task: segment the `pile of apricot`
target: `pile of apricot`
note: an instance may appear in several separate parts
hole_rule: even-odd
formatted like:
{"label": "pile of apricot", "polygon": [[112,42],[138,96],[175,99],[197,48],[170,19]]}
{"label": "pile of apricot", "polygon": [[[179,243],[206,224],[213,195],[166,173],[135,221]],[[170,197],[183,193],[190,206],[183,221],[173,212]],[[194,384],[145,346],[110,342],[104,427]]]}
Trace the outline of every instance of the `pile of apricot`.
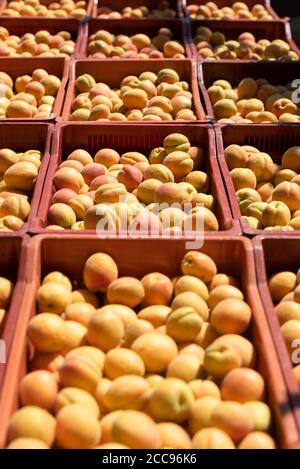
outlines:
{"label": "pile of apricot", "polygon": [[158,2],[157,9],[152,10],[145,6],[142,6],[134,8],[130,6],[125,6],[121,11],[117,11],[107,6],[101,6],[98,10],[97,17],[104,19],[138,19],[149,18],[168,19],[177,17],[177,12],[171,8],[168,0],[161,0]]}
{"label": "pile of apricot", "polygon": [[18,56],[25,57],[40,56],[44,57],[61,56],[65,57],[73,54],[75,49],[75,43],[71,37],[71,33],[67,31],[61,31],[53,35],[46,30],[41,30],[33,34],[29,32],[24,34],[20,37],[16,35],[10,35],[9,31],[4,27],[0,27],[0,57],[5,57]]}
{"label": "pile of apricot", "polygon": [[179,41],[175,40],[172,31],[168,28],[161,28],[156,36],[152,38],[145,34],[139,33],[130,37],[122,34],[116,35],[112,34],[108,31],[104,30],[100,30],[90,36],[88,42],[87,52],[89,57],[102,59],[108,57],[115,59],[122,58],[138,58],[142,59],[155,58],[185,58],[185,50],[183,46]]}
{"label": "pile of apricot", "polygon": [[89,74],[80,75],[75,82],[77,94],[72,103],[71,108],[72,112],[69,119],[83,121],[147,121],[198,120],[193,110],[193,97],[190,91],[190,85],[185,81],[181,81],[179,74],[175,70],[166,68],[156,73],[149,71],[142,72],[139,76],[129,75],[123,78],[118,89],[112,89],[105,83],[99,83]]}
{"label": "pile of apricot", "polygon": [[4,277],[0,277],[0,328],[5,318],[5,316],[10,305],[11,299],[14,289],[14,284],[8,278]]}
{"label": "pile of apricot", "polygon": [[104,219],[109,219],[110,223],[101,229],[120,231],[134,226],[139,230],[147,232],[152,229],[160,233],[179,233],[192,230],[217,231],[219,227],[218,221],[213,212],[217,203],[214,196],[210,194],[211,179],[204,169],[206,160],[204,152],[200,147],[191,146],[187,136],[180,134],[170,134],[164,139],[162,147],[155,148],[146,156],[138,151],[131,151],[120,154],[111,148],[102,148],[93,157],[86,150],[80,149],[73,151],[57,170],[53,180],[55,189],[48,215],[48,229],[96,229]]}
{"label": "pile of apricot", "polygon": [[7,148],[1,148],[0,153],[0,231],[15,231],[20,230],[27,219],[30,212],[30,201],[35,185],[41,163],[42,153],[38,150],[28,150],[23,153],[19,153]]}
{"label": "pile of apricot", "polygon": [[192,19],[196,19],[201,20],[205,19],[222,20],[233,20],[237,19],[250,20],[272,20],[273,18],[271,14],[267,10],[263,4],[257,4],[253,5],[251,9],[243,2],[234,2],[232,7],[226,6],[219,8],[213,1],[209,1],[200,5],[198,4],[190,4],[186,7],[189,15]]}
{"label": "pile of apricot", "polygon": [[44,4],[43,0],[13,0],[8,2],[6,8],[1,11],[1,15],[4,16],[40,17],[55,18],[65,18],[69,17],[80,18],[87,15],[87,2],[84,0],[80,0],[75,2],[72,0],[60,0],[50,3],[46,2]]}
{"label": "pile of apricot", "polygon": [[252,314],[236,278],[219,272],[213,259],[200,251],[189,251],[183,258],[178,276],[172,279],[160,272],[150,272],[140,279],[129,276],[120,277],[115,259],[104,253],[95,253],[86,260],[83,270],[83,288],[74,289],[71,280],[61,272],[50,272],[43,280],[36,294],[38,314],[31,319],[28,326],[28,338],[35,350],[29,373],[20,381],[19,396],[22,407],[12,415],[8,430],[8,448],[89,448],[171,448],[228,449],[275,448],[275,443],[270,434],[272,422],[271,410],[266,401],[266,384],[261,374],[256,371],[256,351],[254,345],[243,334],[247,333]]}
{"label": "pile of apricot", "polygon": [[215,117],[220,123],[266,123],[289,122],[287,123],[299,122],[300,116],[299,109],[293,96],[295,92],[291,82],[285,86],[279,85],[273,85],[264,79],[255,79],[247,77],[241,80],[237,87],[233,88],[228,81],[223,79],[217,80],[208,89],[208,94],[212,104]]}
{"label": "pile of apricot", "polygon": [[293,271],[284,271],[274,274],[269,280],[269,289],[274,305],[274,311],[280,324],[282,333],[290,356],[291,362],[294,366],[293,371],[297,382],[300,388],[300,365],[298,364],[300,329],[300,268],[296,273]]}
{"label": "pile of apricot", "polygon": [[247,220],[253,229],[277,230],[291,231],[300,229],[300,146],[289,148],[282,156],[281,164],[275,164],[269,154],[262,152],[256,148],[248,145],[241,146],[233,144],[224,149],[224,155],[231,175],[242,217]]}
{"label": "pile of apricot", "polygon": [[60,86],[61,82],[57,76],[50,74],[44,69],[35,69],[32,74],[21,75],[14,81],[8,73],[0,71],[0,89],[1,93],[0,102],[0,119],[11,118],[49,118],[51,115],[56,96]]}
{"label": "pile of apricot", "polygon": [[206,60],[224,59],[229,60],[250,60],[259,61],[261,60],[298,61],[299,57],[297,53],[291,50],[290,45],[285,41],[281,39],[270,40],[266,39],[261,39],[257,41],[254,35],[249,32],[245,32],[239,35],[236,40],[228,40],[223,32],[215,31],[203,26],[197,28],[194,40],[199,55]]}

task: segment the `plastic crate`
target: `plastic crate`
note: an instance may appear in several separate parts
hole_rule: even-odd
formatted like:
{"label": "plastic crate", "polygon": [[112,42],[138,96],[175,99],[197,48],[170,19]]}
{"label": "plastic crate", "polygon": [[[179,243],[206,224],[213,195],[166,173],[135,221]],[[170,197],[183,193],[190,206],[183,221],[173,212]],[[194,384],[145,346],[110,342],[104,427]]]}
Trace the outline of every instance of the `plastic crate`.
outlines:
{"label": "plastic crate", "polygon": [[[43,276],[54,270],[61,271],[73,280],[81,281],[84,263],[89,256],[98,251],[109,253],[118,264],[119,274],[133,276],[140,278],[148,272],[159,271],[172,277],[180,273],[180,261],[187,251],[185,241],[137,240],[100,240],[95,236],[82,236],[78,235],[63,237],[47,235],[34,237],[30,243],[29,254],[30,262],[27,269],[29,282],[26,293],[27,301],[23,302],[21,314],[17,324],[17,328],[3,388],[3,398],[0,404],[1,421],[0,434],[0,447],[5,446],[8,423],[11,415],[18,406],[18,386],[27,369],[26,352],[27,341],[26,337],[28,322],[36,314],[35,295]],[[253,251],[250,240],[240,237],[229,237],[215,236],[206,240],[201,251],[211,256],[217,264],[219,271],[239,276],[245,296],[253,311],[253,319],[248,335],[252,340],[258,352],[258,369],[265,378],[267,386],[267,400],[273,409],[275,436],[280,447],[293,446],[300,439],[294,416],[290,410],[289,398],[262,306],[256,284]]]}
{"label": "plastic crate", "polygon": [[[4,320],[0,326],[0,336],[1,344],[0,371],[0,397],[3,382],[6,371],[16,327],[19,316],[21,312],[21,304],[24,298],[25,292],[25,272],[27,256],[27,245],[30,238],[23,235],[14,233],[10,234],[2,232],[0,235],[0,275],[5,277],[14,282],[15,286],[11,301]],[[3,349],[2,347],[3,342],[5,344]],[[4,361],[2,356],[4,352]]]}
{"label": "plastic crate", "polygon": [[[156,9],[158,4],[160,0],[96,0],[92,12],[93,17],[98,17],[98,9],[103,6],[110,7],[113,11],[117,11],[121,12],[121,10],[127,6],[129,6],[133,8],[137,8],[143,6],[148,7],[149,11],[150,10]],[[177,17],[183,17],[182,0],[169,0],[170,7],[177,12]],[[152,17],[148,19],[153,19]]]}
{"label": "plastic crate", "polygon": [[0,148],[8,148],[18,152],[23,152],[31,149],[40,150],[42,153],[42,158],[37,179],[30,202],[31,207],[29,215],[27,220],[19,231],[19,233],[24,233],[29,231],[36,218],[40,200],[42,196],[44,183],[50,159],[50,150],[52,134],[54,127],[52,124],[40,123],[0,123]]}
{"label": "plastic crate", "polygon": [[[223,33],[227,40],[237,40],[238,36],[244,32],[249,32],[253,34],[257,40],[264,39],[268,39],[271,41],[277,39],[281,39],[289,43],[291,50],[295,52],[300,56],[300,51],[292,38],[290,24],[286,21],[282,20],[274,21],[254,21],[248,20],[230,21],[222,20],[218,21],[208,20],[195,20],[190,22],[190,29],[191,36],[188,42],[190,43],[190,52],[191,56],[200,60],[202,62],[206,61],[198,54],[196,46],[193,41],[198,27],[203,26],[210,28],[213,32],[218,31]],[[241,61],[240,59],[236,59],[232,62]]]}
{"label": "plastic crate", "polygon": [[75,43],[76,41],[75,51],[72,57],[77,57],[79,53],[79,36],[80,26],[79,21],[73,18],[61,19],[58,23],[57,19],[49,18],[42,19],[42,23],[40,18],[32,17],[1,17],[1,27],[5,28],[9,31],[10,35],[16,35],[21,36],[27,33],[35,34],[37,32],[41,30],[46,30],[52,35],[56,34],[61,31],[67,31],[71,33],[72,39]]}
{"label": "plastic crate", "polygon": [[[31,227],[31,233],[49,233],[46,229],[48,222],[48,212],[53,194],[53,179],[56,171],[61,162],[65,160],[70,153],[76,149],[81,148],[89,151],[93,155],[101,148],[110,147],[121,152],[132,151],[150,152],[153,148],[161,146],[163,139],[171,133],[182,133],[187,136],[193,145],[199,145],[207,151],[208,158],[206,164],[206,168],[212,179],[211,193],[216,197],[217,201],[216,213],[222,234],[239,234],[241,230],[238,220],[233,221],[216,158],[214,131],[210,125],[192,126],[177,125],[157,126],[152,124],[146,125],[125,125],[112,126],[108,124],[99,125],[95,124],[81,124],[75,123],[57,126],[54,135],[49,167],[38,212]],[[62,230],[58,232],[63,236],[67,234],[75,234],[74,230]],[[81,230],[80,233],[95,233],[95,230]],[[205,238],[213,233],[205,232]],[[109,236],[106,232],[102,236]]]}
{"label": "plastic crate", "polygon": [[300,392],[299,387],[293,374],[291,360],[282,334],[280,328],[280,324],[274,311],[274,307],[268,286],[268,278],[273,274],[281,271],[288,270],[296,272],[300,265],[300,236],[294,236],[288,237],[281,235],[275,237],[263,236],[258,236],[253,239],[253,243],[255,254],[255,258],[257,279],[260,296],[267,318],[273,339],[277,354],[282,370],[298,427],[300,429]]}
{"label": "plastic crate", "polygon": [[173,32],[175,39],[179,41],[185,48],[187,57],[192,57],[190,53],[190,48],[188,42],[189,39],[188,22],[184,20],[174,19],[167,20],[161,19],[154,19],[150,21],[147,19],[140,19],[138,22],[133,19],[126,19],[126,21],[121,21],[117,19],[93,19],[84,25],[82,29],[80,41],[80,57],[84,58],[87,57],[87,49],[89,36],[95,33],[99,30],[106,30],[116,35],[121,34],[129,35],[130,36],[139,33],[147,34],[151,38],[155,37],[161,28],[168,28]]}
{"label": "plastic crate", "polygon": [[[252,229],[246,220],[241,218],[241,214],[236,196],[236,193],[224,155],[224,150],[229,144],[246,145],[250,145],[256,147],[261,151],[269,154],[276,164],[280,164],[283,155],[285,151],[294,146],[300,146],[300,128],[298,124],[283,124],[276,126],[276,133],[272,124],[255,126],[251,125],[234,126],[219,125],[215,127],[217,151],[217,155],[221,172],[228,197],[232,213],[234,219],[239,219],[242,227],[243,234],[250,236],[261,235],[266,235],[265,230],[256,230]],[[285,236],[289,237],[291,236],[300,235],[300,230],[290,231],[285,232]],[[278,231],[268,231],[268,236],[278,236]]]}
{"label": "plastic crate", "polygon": [[0,71],[4,71],[10,75],[14,81],[20,76],[26,74],[31,75],[34,70],[38,68],[43,68],[50,74],[57,76],[62,81],[58,91],[53,107],[51,116],[48,118],[39,119],[29,118],[28,119],[22,118],[7,118],[0,120],[3,122],[37,122],[41,121],[46,122],[50,122],[59,116],[63,106],[66,86],[67,86],[69,70],[69,59],[61,57],[49,58],[42,57],[32,58],[13,57],[9,58],[0,58]]}
{"label": "plastic crate", "polygon": [[[272,15],[274,19],[279,19],[279,17],[272,7],[271,5],[271,1],[269,0],[243,0],[243,4],[244,2],[250,9],[256,4],[261,4],[265,6],[265,7],[271,16]],[[186,6],[191,4],[202,5],[206,4],[208,0],[181,0],[182,2],[182,8],[184,13],[186,17],[190,17],[189,16]],[[237,1],[235,0],[214,0],[214,3],[220,8],[227,6],[233,6],[231,5]],[[238,22],[243,20],[236,19],[238,20],[233,20]],[[256,20],[251,20],[254,21],[258,21]]]}
{"label": "plastic crate", "polygon": [[[262,78],[268,80],[273,85],[285,85],[299,78],[300,67],[298,62],[261,62],[245,61],[233,62],[225,61],[219,61],[198,63],[198,77],[201,96],[202,100],[205,104],[206,112],[206,117],[211,120],[215,121],[213,109],[208,95],[207,90],[217,79],[224,79],[229,81],[234,88],[243,78],[250,77],[256,79]],[[252,124],[256,127],[266,124]],[[278,127],[279,124],[275,123],[272,127]]]}
{"label": "plastic crate", "polygon": [[[120,83],[125,76],[130,75],[139,75],[145,71],[159,72],[162,68],[170,68],[178,72],[180,79],[188,82],[193,96],[193,108],[198,120],[205,121],[205,114],[201,104],[197,80],[197,75],[196,62],[188,59],[170,59],[144,60],[122,60],[112,61],[107,66],[107,59],[103,60],[83,59],[71,61],[70,72],[70,78],[65,100],[62,116],[58,121],[68,121],[71,113],[71,105],[76,95],[75,82],[76,78],[80,75],[86,73],[90,74],[98,82],[103,82],[107,84],[112,88],[119,88]],[[160,121],[158,125],[165,125],[171,121]],[[172,121],[173,126],[177,121]],[[120,122],[115,122],[118,126]],[[187,121],[190,123],[196,121]],[[147,121],[142,122],[147,123]]]}
{"label": "plastic crate", "polygon": [[[32,19],[37,18],[42,19],[43,21],[48,18],[43,17],[45,16],[35,17],[22,17],[18,16],[12,17],[2,16],[1,13],[3,10],[7,8],[9,3],[11,3],[7,0],[0,0],[0,15],[1,21],[6,18],[23,18],[21,19],[28,18]],[[94,6],[94,0],[87,0],[87,16],[93,15],[92,14]],[[53,2],[53,0],[40,0],[40,4],[42,5],[46,5],[46,6]],[[66,20],[66,18],[54,18],[58,23],[62,22]],[[81,19],[74,18],[77,22],[81,20]]]}

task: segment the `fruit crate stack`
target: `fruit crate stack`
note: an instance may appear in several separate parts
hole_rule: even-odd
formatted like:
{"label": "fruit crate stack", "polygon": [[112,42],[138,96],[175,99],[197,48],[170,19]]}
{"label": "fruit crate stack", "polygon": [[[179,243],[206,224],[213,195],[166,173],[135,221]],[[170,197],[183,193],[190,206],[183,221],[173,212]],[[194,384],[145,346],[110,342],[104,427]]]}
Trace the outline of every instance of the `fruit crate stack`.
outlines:
{"label": "fruit crate stack", "polygon": [[292,37],[288,18],[279,18],[268,0],[233,1],[167,0],[1,0],[0,7],[0,260],[0,448],[126,449],[251,449],[296,448],[300,443],[300,368],[297,351],[300,334],[300,124],[298,81],[300,52]]}

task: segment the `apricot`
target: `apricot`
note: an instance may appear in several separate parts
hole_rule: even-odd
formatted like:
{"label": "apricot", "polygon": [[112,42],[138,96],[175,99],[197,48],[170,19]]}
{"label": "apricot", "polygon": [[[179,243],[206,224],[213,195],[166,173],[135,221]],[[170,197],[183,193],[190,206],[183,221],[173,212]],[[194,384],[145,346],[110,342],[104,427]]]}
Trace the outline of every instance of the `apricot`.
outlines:
{"label": "apricot", "polygon": [[167,330],[167,334],[171,337],[177,342],[185,342],[192,341],[197,335],[201,329],[203,321],[202,317],[198,314],[196,310],[191,307],[180,307],[172,311],[169,315],[166,322]]}
{"label": "apricot", "polygon": [[182,259],[181,266],[182,273],[185,275],[191,275],[196,277],[206,283],[212,280],[213,276],[217,273],[217,268],[212,258],[205,254],[197,251],[190,251],[185,254],[184,258]]}
{"label": "apricot", "polygon": [[140,280],[144,288],[145,293],[142,302],[142,306],[163,305],[168,305],[172,297],[173,292],[173,288],[172,283],[168,277],[158,272],[154,272],[146,275]]}
{"label": "apricot", "polygon": [[270,107],[271,107],[271,111],[276,117],[280,117],[283,114],[287,114],[285,113],[292,114],[296,114],[297,112],[297,107],[290,99],[284,98],[280,98],[276,100],[275,100]]}
{"label": "apricot", "polygon": [[285,181],[292,181],[297,175],[298,174],[294,171],[290,169],[281,169],[275,173],[273,177],[274,183],[276,186]]}
{"label": "apricot", "polygon": [[282,158],[282,167],[294,171],[298,174],[300,172],[300,168],[298,160],[299,154],[299,147],[295,146],[297,147],[292,147],[287,150],[284,154]]}
{"label": "apricot", "polygon": [[[176,203],[182,204],[190,202],[191,198],[187,191],[183,188],[179,188],[177,184],[172,182],[164,183],[158,182],[154,195],[154,199],[150,203],[155,201],[160,204],[166,203],[170,205]],[[143,182],[142,185],[150,181],[154,181],[151,179]],[[139,195],[139,188],[138,193]]]}
{"label": "apricot", "polygon": [[76,449],[83,448],[85,449],[92,448],[99,443],[101,436],[100,428],[96,417],[89,407],[79,404],[71,404],[64,407],[57,413],[56,441],[61,448],[70,449]]}
{"label": "apricot", "polygon": [[270,203],[263,209],[261,219],[264,227],[271,226],[284,226],[288,224],[291,218],[290,211],[286,204],[282,202],[275,202]]}
{"label": "apricot", "polygon": [[205,397],[200,397],[192,402],[189,409],[188,416],[188,421],[189,429],[192,435],[194,435],[203,428],[210,427],[211,425],[211,417],[213,409],[217,406],[220,402],[219,398],[210,396],[203,396]]}
{"label": "apricot", "polygon": [[203,374],[202,364],[200,358],[192,354],[184,353],[186,354],[181,354],[174,358],[168,365],[167,370],[166,376],[171,377],[178,378],[188,383],[189,382],[196,379]]}
{"label": "apricot", "polygon": [[58,316],[51,313],[41,313],[30,320],[28,328],[28,335],[35,348],[40,352],[51,353],[60,351],[63,347],[65,342],[65,323],[63,319]]}
{"label": "apricot", "polygon": [[154,331],[154,328],[151,322],[148,321],[143,319],[137,319],[136,321],[132,321],[127,325],[125,330],[124,345],[127,347],[131,347],[131,346],[135,341],[138,338],[144,334],[148,332],[150,332]]}
{"label": "apricot", "polygon": [[50,312],[54,313],[59,314],[63,313],[68,305],[71,304],[72,299],[70,290],[66,286],[61,283],[51,281],[45,283],[38,289],[37,296],[38,307],[40,312]]}
{"label": "apricot", "polygon": [[238,449],[274,449],[276,448],[275,443],[271,436],[263,432],[259,431],[254,431],[247,434],[239,444]]}
{"label": "apricot", "polygon": [[219,334],[241,334],[246,331],[249,325],[251,318],[251,310],[247,303],[237,298],[228,298],[219,302],[214,308],[211,315],[211,324],[214,328]]}
{"label": "apricot", "polygon": [[220,391],[218,387],[215,383],[208,379],[207,380],[197,379],[196,379],[189,382],[189,386],[191,389],[194,395],[195,399],[199,399],[206,396],[214,397],[218,399],[222,398],[221,397]]}
{"label": "apricot", "polygon": [[107,351],[117,346],[122,338],[124,337],[124,326],[122,321],[117,314],[111,311],[100,312],[95,313],[91,319],[88,324],[88,328],[86,338],[90,344],[103,350]]}
{"label": "apricot", "polygon": [[204,365],[205,369],[209,375],[220,378],[227,374],[231,370],[240,366],[241,366],[241,358],[238,352],[232,345],[228,344],[215,344],[214,342],[205,350]]}
{"label": "apricot", "polygon": [[255,175],[258,182],[269,180],[272,176],[274,172],[274,166],[273,161],[269,155],[265,153],[259,153],[250,154],[247,163],[247,167],[253,171]]}
{"label": "apricot", "polygon": [[127,374],[116,378],[103,395],[103,402],[106,408],[110,411],[124,409],[141,410],[146,404],[149,397],[150,385],[144,378],[140,376]]}
{"label": "apricot", "polygon": [[290,320],[300,320],[300,304],[295,301],[291,301],[287,300],[289,301],[283,301],[277,305],[274,309],[274,310],[281,325]]}
{"label": "apricot", "polygon": [[236,401],[242,403],[257,400],[257,401],[262,400],[264,396],[265,388],[264,381],[260,374],[254,370],[247,368],[238,368],[230,371],[224,378],[222,382],[221,388],[222,400]]}
{"label": "apricot", "polygon": [[121,376],[129,374],[132,375],[144,376],[145,372],[145,367],[143,362],[139,355],[133,351],[128,349],[122,348],[118,348],[120,349],[111,350],[107,353],[104,366],[104,371],[107,377],[113,380]]}
{"label": "apricot", "polygon": [[235,449],[235,445],[233,441],[227,433],[222,430],[218,428],[213,427],[211,428],[205,428],[198,431],[194,436],[192,442],[192,447],[195,449]]}
{"label": "apricot", "polygon": [[243,188],[250,188],[255,189],[257,184],[257,181],[256,176],[252,170],[247,168],[234,168],[230,173],[230,174],[232,178],[233,184],[236,191]]}
{"label": "apricot", "polygon": [[126,189],[130,192],[137,188],[142,181],[143,179],[143,175],[141,171],[137,168],[134,167],[130,165],[125,164],[124,166],[119,173],[117,177],[117,180],[121,183],[125,185]]}
{"label": "apricot", "polygon": [[293,352],[295,351],[295,347],[293,347],[294,343],[293,345],[294,340],[300,339],[299,338],[299,336],[300,324],[298,320],[289,320],[282,325],[281,328],[282,333],[287,347],[290,355],[292,356]]}
{"label": "apricot", "polygon": [[169,154],[164,158],[163,163],[173,174],[176,180],[179,180],[183,178],[192,171],[193,167],[193,161],[187,153],[180,151],[174,151]]}
{"label": "apricot", "polygon": [[188,417],[189,408],[194,400],[192,392],[184,381],[177,378],[167,378],[155,388],[150,398],[149,405],[149,411],[154,420],[159,421],[170,421],[179,423],[185,421]]}
{"label": "apricot", "polygon": [[98,404],[95,398],[91,394],[84,390],[79,388],[73,387],[66,387],[57,394],[54,405],[56,415],[62,408],[63,408],[72,404],[77,404],[89,408],[93,413],[97,417],[99,417],[100,413]]}
{"label": "apricot", "polygon": [[33,406],[37,406],[45,409],[51,412],[58,390],[57,382],[53,374],[48,371],[42,370],[37,370],[25,375],[20,384],[20,388],[19,392],[21,401],[23,406],[29,405]]}
{"label": "apricot", "polygon": [[7,169],[4,174],[3,178],[8,187],[22,191],[31,191],[34,187],[38,173],[38,169],[32,162],[21,161],[14,164]]}
{"label": "apricot", "polygon": [[144,178],[145,180],[150,179],[155,179],[164,183],[170,182],[174,182],[174,176],[171,170],[167,167],[161,164],[150,164],[145,170],[144,174]]}
{"label": "apricot", "polygon": [[110,149],[104,149],[106,148],[99,150],[95,155],[94,160],[95,162],[103,165],[108,168],[109,168],[114,165],[119,163],[120,157],[119,153],[114,150]]}
{"label": "apricot", "polygon": [[100,371],[102,371],[104,367],[105,355],[101,350],[95,347],[89,346],[84,345],[84,346],[77,347],[67,353],[66,358],[75,357],[81,358],[82,357],[86,358],[91,361],[93,361]]}
{"label": "apricot", "polygon": [[269,280],[269,288],[272,299],[275,303],[279,302],[283,297],[294,290],[296,286],[296,281],[297,277],[293,272],[285,271],[286,272],[281,272],[273,275]]}
{"label": "apricot", "polygon": [[209,290],[211,291],[216,288],[222,285],[231,285],[237,287],[235,288],[239,288],[239,283],[235,277],[225,274],[223,274],[219,273],[221,274],[216,274],[212,280],[209,284]]}
{"label": "apricot", "polygon": [[[141,357],[144,362],[147,373],[160,373],[164,371],[172,359],[177,355],[178,351],[176,344],[172,338],[166,335],[161,334],[157,332],[146,332],[138,337],[131,345],[132,350],[136,352]],[[157,349],[161,350],[159,354],[157,354]]]}
{"label": "apricot", "polygon": [[243,294],[242,293],[239,289],[232,285],[228,285],[224,284],[226,285],[219,285],[214,288],[210,290],[209,296],[207,301],[210,308],[213,309],[222,301],[229,298],[243,300],[244,298]]}
{"label": "apricot", "polygon": [[1,173],[5,173],[6,170],[18,161],[18,157],[16,153],[12,150],[4,148],[3,147],[0,151],[0,169]]}
{"label": "apricot", "polygon": [[220,100],[224,99],[226,97],[225,94],[225,89],[220,86],[212,85],[214,86],[209,87],[207,91],[212,104],[214,105],[214,104]]}
{"label": "apricot", "polygon": [[82,175],[76,170],[72,168],[64,167],[57,170],[55,174],[53,182],[57,190],[67,188],[72,190],[77,193],[80,191],[84,183],[84,179]]}
{"label": "apricot", "polygon": [[188,434],[182,427],[177,424],[170,422],[163,422],[158,424],[157,423],[157,427],[161,437],[162,443],[162,447],[170,448],[183,449],[191,449],[191,440]]}
{"label": "apricot", "polygon": [[186,182],[192,185],[197,191],[197,192],[206,193],[208,192],[210,184],[210,180],[208,174],[202,171],[192,171],[192,172],[188,174],[185,178],[185,182]]}
{"label": "apricot", "polygon": [[83,279],[86,286],[90,291],[95,292],[99,291],[102,292],[106,291],[108,287],[113,281],[117,279],[118,275],[118,269],[116,264],[112,257],[107,254],[103,253],[97,253],[90,256],[85,263],[83,273]]}
{"label": "apricot", "polygon": [[10,420],[8,430],[8,441],[11,442],[20,438],[32,438],[44,442],[49,448],[54,443],[56,422],[54,417],[44,409],[34,406],[25,406],[14,413]]}
{"label": "apricot", "polygon": [[240,440],[253,430],[253,424],[250,416],[245,408],[240,404],[236,402],[230,401],[220,403],[212,410],[211,419],[211,425],[218,428],[222,430],[230,436],[235,443]]}
{"label": "apricot", "polygon": [[64,359],[64,358],[61,354],[57,353],[36,353],[31,361],[31,370],[46,370],[51,372],[55,372],[58,371],[59,366],[63,363]]}
{"label": "apricot", "polygon": [[67,228],[71,228],[71,227],[76,221],[76,215],[73,209],[66,204],[62,203],[56,203],[52,205],[51,205],[49,209],[48,216],[50,224],[52,224],[60,226],[67,229]]}
{"label": "apricot", "polygon": [[259,194],[256,190],[248,188],[242,188],[244,189],[239,189],[236,193],[237,198],[239,205],[240,210],[242,215],[246,215],[248,207],[255,202],[261,202],[261,198]]}
{"label": "apricot", "polygon": [[94,79],[91,75],[87,74],[83,74],[78,77],[75,82],[75,85],[79,93],[83,93],[88,92],[96,85],[96,83]]}
{"label": "apricot", "polygon": [[225,159],[230,170],[232,170],[236,168],[245,168],[248,160],[248,156],[247,152],[243,148],[238,145],[232,144],[225,149],[224,152]]}
{"label": "apricot", "polygon": [[207,301],[209,295],[208,290],[204,282],[201,280],[191,275],[182,275],[177,281],[175,285],[175,296],[182,294],[180,293],[191,292],[195,293],[198,295],[205,301]]}
{"label": "apricot", "polygon": [[239,99],[249,99],[254,98],[257,92],[257,85],[255,80],[251,78],[243,78],[245,79],[241,80],[238,86],[237,90]]}
{"label": "apricot", "polygon": [[75,321],[67,320],[65,322],[65,343],[63,348],[61,351],[62,355],[66,354],[70,351],[86,343],[85,335],[86,337],[87,328],[83,325]]}
{"label": "apricot", "polygon": [[7,447],[7,449],[49,449],[49,446],[48,446],[43,442],[39,439],[35,438],[22,437],[24,438],[17,438],[14,440],[10,442],[10,443]]}
{"label": "apricot", "polygon": [[219,120],[225,118],[229,118],[237,114],[237,108],[234,101],[231,99],[224,98],[216,102],[213,106],[214,113],[217,120]]}
{"label": "apricot", "polygon": [[290,210],[294,211],[299,209],[300,205],[300,186],[295,182],[291,182],[285,181],[276,186],[272,195],[272,200],[278,200],[286,204]]}
{"label": "apricot", "polygon": [[72,303],[77,303],[77,302],[81,303],[86,302],[91,304],[96,308],[100,307],[99,306],[99,302],[96,295],[90,291],[85,289],[81,289],[77,290],[72,291]]}
{"label": "apricot", "polygon": [[122,99],[124,106],[128,109],[143,109],[147,106],[148,102],[148,98],[147,94],[144,90],[140,89],[132,89],[127,91],[122,95]]}
{"label": "apricot", "polygon": [[121,415],[123,411],[119,410],[115,410],[117,411],[113,411],[108,414],[104,415],[100,422],[101,432],[101,443],[108,443],[112,441],[112,432],[113,424],[117,417]]}
{"label": "apricot", "polygon": [[152,418],[142,412],[130,410],[126,410],[116,417],[113,423],[112,430],[112,434],[113,440],[134,449],[156,449],[161,447],[162,441],[159,430]]}
{"label": "apricot", "polygon": [[91,393],[95,391],[97,384],[101,377],[101,372],[98,365],[94,360],[87,356],[68,355],[59,369],[59,376],[61,384],[65,387],[77,387]]}
{"label": "apricot", "polygon": [[250,414],[253,422],[255,431],[264,431],[268,432],[271,427],[271,412],[269,406],[263,402],[257,401],[249,401],[244,404],[244,406]]}
{"label": "apricot", "polygon": [[189,307],[195,311],[203,320],[207,320],[209,315],[207,305],[205,301],[195,293],[187,291],[176,296],[171,304],[172,310],[176,310],[178,308]]}
{"label": "apricot", "polygon": [[13,197],[7,197],[3,202],[1,205],[0,210],[0,216],[3,217],[10,215],[17,217],[24,221],[26,220],[29,214],[30,210],[30,205],[24,197],[17,197],[11,196]]}
{"label": "apricot", "polygon": [[13,293],[14,287],[13,283],[9,280],[3,277],[0,277],[0,307],[1,309],[5,309],[9,307],[10,301]]}
{"label": "apricot", "polygon": [[123,304],[132,308],[138,305],[143,300],[145,292],[142,282],[132,277],[122,277],[115,280],[108,286],[107,293],[107,298],[110,303],[116,303]]}
{"label": "apricot", "polygon": [[252,368],[255,366],[256,356],[255,349],[250,341],[244,337],[236,334],[226,334],[217,338],[211,345],[212,351],[216,347],[217,349],[221,347],[221,351],[224,345],[226,351],[226,348],[228,346],[236,351],[238,356],[238,361],[241,360],[241,366],[246,367]]}

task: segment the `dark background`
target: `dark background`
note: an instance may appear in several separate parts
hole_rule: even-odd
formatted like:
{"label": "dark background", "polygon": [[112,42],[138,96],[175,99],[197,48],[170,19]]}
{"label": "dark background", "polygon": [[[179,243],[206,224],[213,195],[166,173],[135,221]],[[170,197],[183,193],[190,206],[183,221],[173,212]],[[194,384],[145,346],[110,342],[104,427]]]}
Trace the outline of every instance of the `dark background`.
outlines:
{"label": "dark background", "polygon": [[299,47],[300,45],[300,0],[271,0],[272,7],[273,7],[280,17],[290,17],[291,21],[291,25],[293,36]]}

